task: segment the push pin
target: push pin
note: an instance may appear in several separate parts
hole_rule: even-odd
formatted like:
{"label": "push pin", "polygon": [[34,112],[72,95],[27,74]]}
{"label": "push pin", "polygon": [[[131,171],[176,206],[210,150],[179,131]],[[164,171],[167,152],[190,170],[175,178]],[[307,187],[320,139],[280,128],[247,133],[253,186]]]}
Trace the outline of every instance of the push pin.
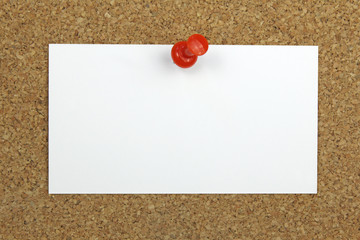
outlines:
{"label": "push pin", "polygon": [[180,67],[184,68],[188,68],[192,66],[196,63],[197,59],[197,57],[203,55],[207,52],[208,48],[208,42],[205,37],[199,34],[194,34],[189,37],[187,41],[182,41],[177,43],[172,47],[171,54],[174,63]]}

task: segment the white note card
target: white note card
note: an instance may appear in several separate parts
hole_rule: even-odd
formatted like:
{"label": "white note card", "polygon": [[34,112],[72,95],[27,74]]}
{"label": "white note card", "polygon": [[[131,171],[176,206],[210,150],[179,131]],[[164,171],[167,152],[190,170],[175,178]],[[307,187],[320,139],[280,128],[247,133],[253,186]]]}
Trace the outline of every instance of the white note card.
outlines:
{"label": "white note card", "polygon": [[123,45],[49,44],[49,194],[192,194],[301,193],[312,194],[317,193],[317,129],[318,93],[318,46],[266,46],[210,45],[207,53],[199,58],[193,68],[183,69],[173,64],[170,53],[172,45]]}

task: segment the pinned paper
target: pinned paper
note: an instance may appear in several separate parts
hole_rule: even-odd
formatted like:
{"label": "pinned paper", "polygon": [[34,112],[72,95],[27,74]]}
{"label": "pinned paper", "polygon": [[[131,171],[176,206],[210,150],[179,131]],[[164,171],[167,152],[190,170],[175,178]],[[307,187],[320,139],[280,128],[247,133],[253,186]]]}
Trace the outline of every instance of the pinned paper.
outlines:
{"label": "pinned paper", "polygon": [[152,193],[317,193],[317,122],[318,50],[317,46],[250,46],[210,45],[207,54],[193,68],[181,69],[172,62],[170,53],[172,45],[86,45],[50,44],[49,49],[49,194],[117,193],[121,194]]}

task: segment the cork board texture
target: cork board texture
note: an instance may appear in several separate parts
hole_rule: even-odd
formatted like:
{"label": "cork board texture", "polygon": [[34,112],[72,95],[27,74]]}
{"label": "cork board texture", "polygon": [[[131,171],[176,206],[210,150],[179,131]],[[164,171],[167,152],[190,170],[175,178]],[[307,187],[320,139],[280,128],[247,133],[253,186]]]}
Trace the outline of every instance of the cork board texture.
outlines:
{"label": "cork board texture", "polygon": [[[360,120],[360,9],[358,1],[278,1],[146,1],[35,1],[17,1],[3,0],[0,4],[0,217],[0,239],[216,239],[360,239]],[[184,39],[194,33],[204,34],[212,44],[271,45],[319,45],[319,125],[318,148],[318,195],[48,195],[48,172],[47,144],[48,116],[48,43],[166,44],[171,44]]]}

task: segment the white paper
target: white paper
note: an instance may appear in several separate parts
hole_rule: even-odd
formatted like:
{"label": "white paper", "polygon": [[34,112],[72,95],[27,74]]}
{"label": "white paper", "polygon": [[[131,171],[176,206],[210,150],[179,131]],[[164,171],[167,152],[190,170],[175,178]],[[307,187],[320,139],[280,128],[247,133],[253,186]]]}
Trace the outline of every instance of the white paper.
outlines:
{"label": "white paper", "polygon": [[182,69],[173,64],[170,55],[172,45],[80,45],[50,44],[49,49],[49,193],[55,194],[68,193],[270,193],[317,193],[317,124],[318,46],[250,46],[210,45],[208,53],[198,58],[198,62],[192,68]]}

